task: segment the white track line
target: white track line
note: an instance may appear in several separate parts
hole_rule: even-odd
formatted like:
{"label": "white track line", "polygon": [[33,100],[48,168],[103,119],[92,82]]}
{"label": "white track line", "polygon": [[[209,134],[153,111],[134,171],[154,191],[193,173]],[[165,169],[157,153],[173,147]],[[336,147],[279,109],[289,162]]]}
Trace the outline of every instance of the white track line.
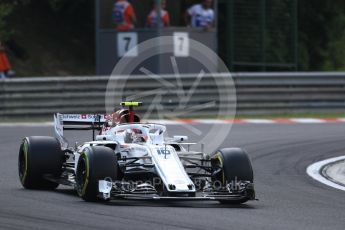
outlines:
{"label": "white track line", "polygon": [[194,119],[196,120],[192,120],[196,122],[196,123],[203,124],[226,124],[231,123],[225,120],[217,119]]}
{"label": "white track line", "polygon": [[309,166],[308,167],[306,171],[309,176],[318,181],[324,184],[332,187],[338,189],[345,191],[345,187],[335,183],[327,179],[321,175],[321,169],[326,165],[337,161],[344,160],[345,158],[345,156],[339,156],[341,157],[336,157],[332,158],[317,162]]}
{"label": "white track line", "polygon": [[298,123],[325,123],[326,121],[321,119],[309,118],[298,118],[294,119],[289,119],[293,122]]}
{"label": "white track line", "polygon": [[270,124],[277,123],[273,120],[267,119],[243,119],[243,121],[247,123],[260,124]]}

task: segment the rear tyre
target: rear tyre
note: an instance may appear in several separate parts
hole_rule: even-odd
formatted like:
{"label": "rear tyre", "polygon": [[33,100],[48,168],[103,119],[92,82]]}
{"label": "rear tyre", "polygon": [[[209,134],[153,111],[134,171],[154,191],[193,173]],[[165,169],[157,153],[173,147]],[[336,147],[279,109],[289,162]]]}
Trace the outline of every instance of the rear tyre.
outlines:
{"label": "rear tyre", "polygon": [[101,180],[108,179],[114,181],[117,179],[117,175],[118,169],[116,156],[113,150],[107,147],[101,146],[95,146],[86,148],[79,158],[77,166],[76,179],[76,185],[77,191],[79,196],[86,201],[90,201],[90,202],[98,200],[98,181]]}
{"label": "rear tyre", "polygon": [[[226,185],[233,182],[246,181],[253,183],[254,178],[252,166],[249,158],[247,153],[243,150],[239,148],[225,148],[220,150],[213,156],[212,161],[212,165],[222,169],[214,176],[213,181],[221,182],[219,183],[223,186],[227,186]],[[255,198],[254,188],[250,188],[247,192],[246,197],[238,200],[224,200],[219,202],[226,204],[240,204]]]}
{"label": "rear tyre", "polygon": [[57,188],[59,184],[48,180],[44,177],[47,175],[54,177],[60,177],[62,170],[62,166],[64,158],[64,154],[61,149],[59,141],[55,138],[51,137],[39,136],[33,136],[24,138],[21,144],[19,152],[18,163],[18,167],[19,177],[20,181],[24,188],[31,189],[46,189],[48,190]]}

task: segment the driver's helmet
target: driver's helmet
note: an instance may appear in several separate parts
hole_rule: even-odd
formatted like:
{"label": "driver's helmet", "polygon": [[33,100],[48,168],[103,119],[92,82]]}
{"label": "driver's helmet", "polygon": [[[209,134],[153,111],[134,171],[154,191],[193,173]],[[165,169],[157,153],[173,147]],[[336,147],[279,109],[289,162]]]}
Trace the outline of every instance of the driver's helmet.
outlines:
{"label": "driver's helmet", "polygon": [[[113,126],[114,126],[119,123],[129,123],[129,110],[127,109],[120,109],[122,110],[115,111],[115,112],[111,114],[112,120],[112,122]],[[140,118],[137,114],[134,114],[134,122],[139,123],[141,119]]]}

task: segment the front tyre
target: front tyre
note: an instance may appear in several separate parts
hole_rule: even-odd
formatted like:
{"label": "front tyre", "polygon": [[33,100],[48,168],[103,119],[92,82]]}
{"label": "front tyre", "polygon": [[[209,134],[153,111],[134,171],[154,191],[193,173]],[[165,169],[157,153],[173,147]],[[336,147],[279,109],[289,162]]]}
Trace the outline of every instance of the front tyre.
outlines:
{"label": "front tyre", "polygon": [[255,194],[253,184],[254,177],[251,162],[247,153],[243,149],[237,148],[223,148],[225,149],[218,150],[212,158],[212,163],[213,167],[218,169],[213,178],[213,182],[217,182],[224,188],[230,185],[236,185],[242,182],[247,184],[245,190],[240,192],[241,198],[234,200],[220,200],[221,203],[230,204],[238,204],[243,203],[251,199],[255,199]]}
{"label": "front tyre", "polygon": [[61,174],[63,161],[64,159],[64,154],[61,149],[59,141],[56,138],[43,136],[33,136],[24,138],[20,146],[19,154],[18,159],[18,169],[19,177],[20,181],[24,188],[31,189],[53,189],[57,188],[59,184],[50,181],[45,178],[45,174],[54,177],[59,177]]}
{"label": "front tyre", "polygon": [[94,146],[86,148],[80,156],[78,161],[76,175],[76,188],[79,196],[86,201],[97,201],[98,197],[98,181],[101,180],[107,179],[115,181],[117,177],[117,159],[115,154],[113,150],[107,147],[101,146]]}

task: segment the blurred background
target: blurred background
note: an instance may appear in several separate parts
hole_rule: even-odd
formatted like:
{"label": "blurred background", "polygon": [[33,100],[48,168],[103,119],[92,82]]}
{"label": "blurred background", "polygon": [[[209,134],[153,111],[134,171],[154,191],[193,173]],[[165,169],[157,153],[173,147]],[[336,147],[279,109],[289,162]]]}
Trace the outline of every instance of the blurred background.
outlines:
{"label": "blurred background", "polygon": [[[183,87],[166,90],[162,96],[161,110],[170,112],[179,107],[181,92],[191,88],[204,64],[195,60],[189,43],[192,39],[197,40],[218,54],[232,74],[236,89],[236,98],[230,98],[223,107],[229,109],[237,108],[237,116],[290,116],[307,117],[314,116],[343,117],[345,113],[345,71],[345,1],[341,0],[325,1],[321,0],[156,0],[0,0],[0,118],[6,119],[27,117],[50,118],[53,113],[105,113],[105,93],[110,74],[120,59],[136,60],[141,50],[125,55],[129,50],[142,42],[155,37],[169,35],[173,43],[171,53],[150,58],[141,63],[146,69],[158,74],[174,74],[171,56],[176,62],[183,80]],[[220,64],[207,71],[194,95],[190,99],[188,107],[215,102],[215,106],[183,117],[214,117],[215,111],[221,107],[219,96],[233,90],[224,84],[222,90],[214,86],[212,78],[216,72],[224,72]],[[147,77],[132,76],[141,72],[137,70],[131,72],[125,89],[121,89],[128,97],[157,89],[157,80]],[[156,94],[149,97],[137,98],[145,103],[140,112],[146,112]],[[165,79],[176,86],[176,77],[164,75]],[[209,63],[222,63],[217,60]]]}
{"label": "blurred background", "polygon": [[[216,50],[220,56],[232,71],[336,71],[345,69],[345,2],[341,0],[324,1],[320,0],[255,0],[220,0],[212,2],[215,11],[217,40],[218,46]],[[18,76],[94,75],[96,71],[96,33],[98,29],[103,30],[115,29],[112,23],[112,5],[116,2],[112,0],[99,0],[100,8],[97,13],[96,6],[96,0],[0,0],[0,40],[5,47],[9,61]],[[170,27],[186,27],[184,16],[186,9],[201,1],[193,0],[166,0],[166,9],[170,14]],[[146,18],[152,7],[153,2],[149,0],[131,0],[137,18],[136,29],[145,29]],[[96,16],[99,12],[100,24],[96,25]]]}

